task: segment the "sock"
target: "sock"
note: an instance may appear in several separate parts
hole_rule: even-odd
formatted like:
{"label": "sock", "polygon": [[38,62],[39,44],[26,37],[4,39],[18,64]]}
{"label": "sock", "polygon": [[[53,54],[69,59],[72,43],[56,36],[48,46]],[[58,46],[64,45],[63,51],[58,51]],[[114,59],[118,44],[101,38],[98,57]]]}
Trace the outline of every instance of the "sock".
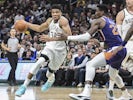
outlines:
{"label": "sock", "polygon": [[47,75],[48,81],[52,81],[55,80],[55,74],[50,72],[47,70],[46,77]]}
{"label": "sock", "polygon": [[31,79],[26,78],[26,80],[25,80],[23,85],[26,87],[28,86],[31,80]]}
{"label": "sock", "polygon": [[51,82],[55,80],[55,77],[54,72],[49,78],[48,76],[48,81]]}
{"label": "sock", "polygon": [[113,92],[115,82],[112,80],[110,80],[109,83],[109,90],[112,90]]}

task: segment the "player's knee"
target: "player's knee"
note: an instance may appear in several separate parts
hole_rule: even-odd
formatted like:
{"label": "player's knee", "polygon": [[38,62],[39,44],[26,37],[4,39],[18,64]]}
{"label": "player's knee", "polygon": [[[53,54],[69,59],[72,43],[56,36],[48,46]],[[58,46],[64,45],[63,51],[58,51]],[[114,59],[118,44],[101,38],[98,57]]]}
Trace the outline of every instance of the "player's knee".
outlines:
{"label": "player's knee", "polygon": [[86,71],[90,69],[88,68],[90,63],[91,62],[87,62],[86,65]]}
{"label": "player's knee", "polygon": [[93,69],[96,67],[94,67],[92,62],[90,61],[86,63],[86,71],[90,71],[93,67]]}
{"label": "player's knee", "polygon": [[47,55],[41,54],[40,57],[43,57],[47,63],[49,60],[49,59]]}

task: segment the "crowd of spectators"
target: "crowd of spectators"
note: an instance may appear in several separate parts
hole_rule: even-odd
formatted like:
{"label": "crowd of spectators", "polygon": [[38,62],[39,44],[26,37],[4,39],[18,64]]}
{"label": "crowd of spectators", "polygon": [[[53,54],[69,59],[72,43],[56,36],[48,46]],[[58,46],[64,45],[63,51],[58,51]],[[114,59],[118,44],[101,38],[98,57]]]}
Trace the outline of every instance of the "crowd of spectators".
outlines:
{"label": "crowd of spectators", "polygon": [[[7,0],[2,4],[0,4],[0,42],[7,36],[9,36],[9,31],[10,29],[13,25],[16,20],[23,19],[29,22],[36,24],[40,24],[44,22],[47,18],[51,16],[50,14],[51,12],[50,8],[53,3],[59,3],[62,5],[62,9],[63,15],[64,16],[69,20],[69,22],[72,32],[73,35],[77,35],[82,34],[87,30],[89,29],[91,24],[95,19],[95,14],[96,6],[103,3],[107,4],[109,11],[109,17],[115,20],[115,19],[117,12],[124,8],[124,0]],[[103,38],[96,33],[94,37],[95,38],[93,38],[87,42],[75,42],[69,41],[68,46],[69,52],[67,57],[60,69],[56,72],[57,77],[56,84],[60,84],[60,80],[63,80],[62,85],[70,85],[83,86],[84,82],[84,77],[80,76],[79,77],[79,73],[85,74],[85,63],[103,50],[102,39]],[[18,53],[19,59],[20,60],[36,60],[39,56],[41,51],[45,45],[45,43],[42,43],[39,39],[39,35],[42,34],[48,34],[48,30],[42,33],[38,33],[34,31],[28,29],[25,33],[19,34],[17,34],[17,37],[20,41],[21,47]],[[0,52],[0,58],[2,59],[6,59],[6,51],[4,51],[1,47]],[[75,61],[80,61],[74,59],[81,58],[82,55],[84,59],[79,63],[80,62],[72,62]],[[99,68],[96,72],[102,73]],[[65,77],[64,81],[61,76]],[[107,70],[103,71],[104,74]],[[73,76],[68,76],[71,75]]]}

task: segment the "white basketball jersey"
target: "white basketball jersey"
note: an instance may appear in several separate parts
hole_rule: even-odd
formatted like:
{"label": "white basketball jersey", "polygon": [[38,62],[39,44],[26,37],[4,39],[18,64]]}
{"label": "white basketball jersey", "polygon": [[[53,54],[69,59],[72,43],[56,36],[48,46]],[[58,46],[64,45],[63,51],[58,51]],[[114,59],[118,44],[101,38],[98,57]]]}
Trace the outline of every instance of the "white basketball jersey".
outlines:
{"label": "white basketball jersey", "polygon": [[[49,31],[48,35],[51,37],[60,37],[62,33],[64,33],[63,29],[60,27],[59,22],[59,21],[55,23],[54,20],[52,20],[49,26]],[[47,47],[52,49],[61,51],[65,49],[66,49],[66,42],[64,41],[50,41],[52,42],[47,42],[46,45]]]}
{"label": "white basketball jersey", "polygon": [[[122,39],[124,39],[126,35],[127,32],[133,23],[133,14],[130,14],[125,7],[124,12],[124,16],[125,14],[124,19],[122,25]],[[132,38],[133,40],[133,35]]]}

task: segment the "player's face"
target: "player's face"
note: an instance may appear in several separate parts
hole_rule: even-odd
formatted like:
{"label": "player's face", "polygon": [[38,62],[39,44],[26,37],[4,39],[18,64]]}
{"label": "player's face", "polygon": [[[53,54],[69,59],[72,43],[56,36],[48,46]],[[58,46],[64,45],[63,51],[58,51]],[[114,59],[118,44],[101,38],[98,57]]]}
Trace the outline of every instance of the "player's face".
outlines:
{"label": "player's face", "polygon": [[132,7],[133,5],[133,0],[126,0],[126,3],[127,7]]}
{"label": "player's face", "polygon": [[16,30],[15,29],[11,29],[10,32],[11,36],[15,36],[16,34]]}
{"label": "player's face", "polygon": [[97,8],[95,14],[97,18],[102,17],[104,12],[99,10],[99,8]]}
{"label": "player's face", "polygon": [[51,14],[52,14],[52,18],[55,20],[58,20],[59,19],[61,15],[61,11],[58,9],[52,9]]}

